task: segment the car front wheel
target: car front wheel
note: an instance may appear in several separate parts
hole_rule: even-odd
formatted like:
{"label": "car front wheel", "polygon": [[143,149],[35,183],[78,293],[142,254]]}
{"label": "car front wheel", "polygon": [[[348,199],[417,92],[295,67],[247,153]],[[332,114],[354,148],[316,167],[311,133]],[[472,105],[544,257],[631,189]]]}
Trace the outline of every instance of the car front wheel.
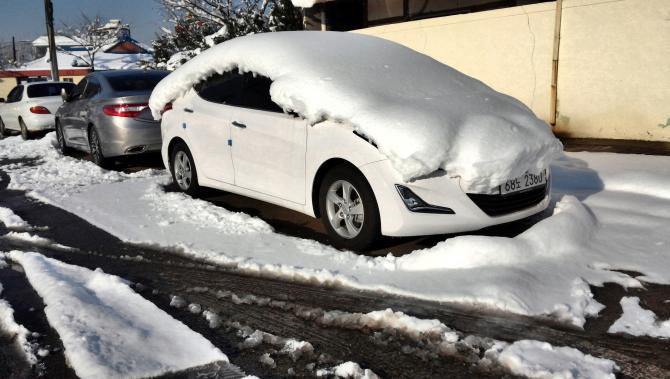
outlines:
{"label": "car front wheel", "polygon": [[325,176],[321,184],[319,194],[320,213],[322,221],[334,243],[339,247],[356,251],[364,251],[373,246],[380,238],[380,218],[377,203],[373,191],[365,178],[355,168],[342,165],[331,169]]}
{"label": "car front wheel", "polygon": [[172,176],[175,183],[181,191],[193,196],[197,196],[200,188],[198,182],[198,178],[196,169],[192,155],[187,146],[184,143],[180,142],[175,145],[171,153],[170,164]]}

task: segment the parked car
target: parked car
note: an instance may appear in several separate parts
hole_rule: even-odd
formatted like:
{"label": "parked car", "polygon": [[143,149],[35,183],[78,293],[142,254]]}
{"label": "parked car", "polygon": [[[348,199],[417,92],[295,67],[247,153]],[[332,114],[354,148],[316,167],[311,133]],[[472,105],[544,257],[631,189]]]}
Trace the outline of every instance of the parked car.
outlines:
{"label": "parked car", "polygon": [[437,61],[392,42],[373,37],[333,32],[277,32],[236,38],[209,49],[174,71],[156,87],[149,101],[155,118],[162,118],[163,140],[162,157],[180,191],[195,195],[201,186],[232,192],[289,208],[321,219],[335,246],[364,251],[381,236],[411,236],[463,232],[521,219],[545,210],[550,198],[548,162],[562,149],[548,126],[519,101],[495,91]]}
{"label": "parked car", "polygon": [[59,149],[66,155],[70,148],[90,153],[93,162],[102,167],[109,166],[112,158],[160,151],[162,142],[159,122],[154,120],[148,107],[148,98],[156,84],[168,74],[164,71],[142,70],[116,70],[91,73],[82,79],[70,92],[66,92],[63,96],[64,103],[56,113],[56,130]]}
{"label": "parked car", "polygon": [[74,84],[69,82],[35,82],[18,85],[12,89],[4,103],[0,101],[0,138],[6,134],[9,130],[20,131],[22,138],[25,140],[29,139],[34,132],[50,130],[54,129],[55,121],[54,115],[59,107],[62,103],[61,92],[63,89],[68,90],[74,87]]}

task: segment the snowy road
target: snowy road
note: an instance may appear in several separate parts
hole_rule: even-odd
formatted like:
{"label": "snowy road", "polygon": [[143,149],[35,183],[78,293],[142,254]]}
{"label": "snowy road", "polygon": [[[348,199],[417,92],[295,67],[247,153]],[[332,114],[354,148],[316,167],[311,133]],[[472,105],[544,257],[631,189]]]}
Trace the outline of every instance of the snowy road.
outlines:
{"label": "snowy road", "polygon": [[[511,342],[526,339],[545,341],[555,346],[571,346],[589,354],[615,361],[624,377],[657,378],[670,376],[670,352],[667,341],[607,334],[607,329],[620,315],[618,303],[622,296],[639,296],[661,318],[668,319],[666,299],[670,298],[669,286],[648,285],[646,290],[631,288],[626,292],[619,285],[609,284],[603,289],[592,287],[596,300],[606,306],[599,318],[587,321],[584,331],[549,320],[421,300],[337,287],[315,286],[309,283],[289,282],[253,275],[247,275],[177,255],[166,256],[166,251],[126,243],[80,218],[59,208],[33,201],[20,191],[6,189],[10,178],[0,171],[0,206],[11,210],[33,228],[32,233],[52,242],[0,237],[0,251],[16,250],[37,252],[64,262],[91,269],[101,268],[105,273],[117,275],[132,282],[135,290],[163,310],[209,340],[247,373],[265,377],[284,377],[292,370],[299,376],[312,376],[314,363],[319,369],[351,360],[383,377],[499,377],[507,374],[498,367],[485,367],[475,363],[481,360],[481,353],[468,349],[464,344],[455,352],[440,354],[423,341],[419,342],[396,331],[325,323],[318,311],[338,311],[353,314],[370,312],[389,308],[424,319],[437,319],[461,333]],[[53,350],[42,362],[46,371],[54,376],[71,377],[75,375],[65,364],[59,339],[46,320],[42,300],[33,292],[21,272],[2,268],[0,278],[5,288],[4,295],[14,307],[16,318],[33,331],[43,334],[37,341]],[[259,345],[243,348],[249,336],[247,331],[257,329],[276,336],[310,342],[314,349],[313,353],[303,355],[294,362],[289,354],[281,354],[282,347],[267,338]],[[202,313],[193,313],[197,308],[215,313],[221,321],[205,319]],[[413,249],[412,245],[431,241],[407,241],[406,246],[397,249]],[[174,297],[194,306],[175,307]],[[266,360],[264,365],[260,360],[268,352],[275,367]],[[217,368],[207,367],[204,372],[217,372]],[[71,247],[75,250],[59,248],[55,244]],[[516,233],[503,228],[499,233]],[[0,225],[0,235],[8,232]],[[291,226],[281,230],[290,234]],[[430,359],[437,354],[441,359]]]}

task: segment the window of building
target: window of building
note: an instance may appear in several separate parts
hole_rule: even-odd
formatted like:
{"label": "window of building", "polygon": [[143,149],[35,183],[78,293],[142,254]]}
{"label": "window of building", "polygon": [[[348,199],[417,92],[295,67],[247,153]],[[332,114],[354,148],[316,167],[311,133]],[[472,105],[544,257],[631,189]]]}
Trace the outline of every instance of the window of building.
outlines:
{"label": "window of building", "polygon": [[424,18],[475,12],[551,1],[552,0],[367,0],[367,21],[368,25],[377,25],[394,22],[405,21]]}
{"label": "window of building", "polygon": [[368,20],[373,21],[396,18],[404,16],[404,0],[368,0]]}

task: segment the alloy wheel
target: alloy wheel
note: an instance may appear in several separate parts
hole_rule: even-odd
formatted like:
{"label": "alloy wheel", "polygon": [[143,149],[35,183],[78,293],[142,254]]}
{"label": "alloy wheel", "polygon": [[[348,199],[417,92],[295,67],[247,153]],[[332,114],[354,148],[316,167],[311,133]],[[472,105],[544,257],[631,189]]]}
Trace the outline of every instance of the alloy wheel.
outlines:
{"label": "alloy wheel", "polygon": [[331,226],[337,234],[344,238],[349,239],[355,238],[361,231],[364,225],[365,215],[363,203],[358,190],[349,182],[345,180],[336,180],[329,188],[326,197],[326,209],[329,222]]}
{"label": "alloy wheel", "polygon": [[173,164],[175,180],[176,180],[177,184],[183,191],[187,191],[191,187],[192,179],[192,167],[191,162],[187,154],[183,150],[179,150],[175,155]]}

